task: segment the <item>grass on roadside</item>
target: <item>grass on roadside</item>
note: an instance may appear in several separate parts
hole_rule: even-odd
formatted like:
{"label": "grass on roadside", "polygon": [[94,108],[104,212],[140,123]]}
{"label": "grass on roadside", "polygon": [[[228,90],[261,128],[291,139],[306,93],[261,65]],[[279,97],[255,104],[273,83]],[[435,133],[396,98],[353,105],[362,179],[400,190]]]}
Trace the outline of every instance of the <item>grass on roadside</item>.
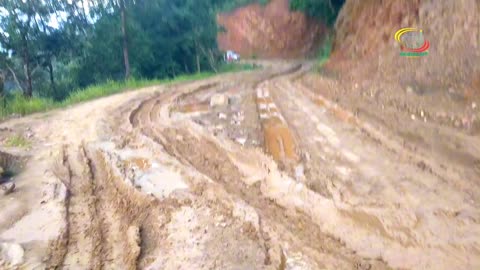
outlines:
{"label": "grass on roadside", "polygon": [[321,69],[321,68],[328,60],[331,54],[332,48],[333,39],[331,35],[327,35],[324,40],[322,44],[317,53],[317,69]]}
{"label": "grass on roadside", "polygon": [[30,142],[22,136],[18,135],[16,135],[7,139],[5,143],[5,146],[10,147],[16,147],[27,148],[31,146],[31,142]]}
{"label": "grass on roadside", "polygon": [[[156,80],[138,79],[132,79],[125,81],[116,81],[110,80],[104,83],[90,86],[84,89],[79,89],[70,93],[68,97],[62,101],[54,101],[53,99],[40,97],[26,98],[18,92],[7,97],[0,97],[0,120],[10,115],[18,114],[22,116],[34,113],[47,111],[53,109],[60,108],[106,96],[126,91],[156,85],[170,83],[176,83],[195,80],[199,80],[207,78],[217,74],[212,72],[203,72],[189,75],[181,75],[171,79]],[[219,73],[232,72],[255,69],[256,67],[250,64],[243,64],[234,63],[222,65],[219,69]]]}

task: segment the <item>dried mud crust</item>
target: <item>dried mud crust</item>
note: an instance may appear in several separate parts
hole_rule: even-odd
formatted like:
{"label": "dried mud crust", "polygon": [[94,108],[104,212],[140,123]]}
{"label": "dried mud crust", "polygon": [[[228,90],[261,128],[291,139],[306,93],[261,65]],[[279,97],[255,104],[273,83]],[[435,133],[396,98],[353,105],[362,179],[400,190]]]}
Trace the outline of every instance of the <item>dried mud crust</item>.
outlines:
{"label": "dried mud crust", "polygon": [[[47,267],[68,269],[73,268],[97,269],[174,268],[178,267],[199,269],[226,268],[248,268],[252,266],[278,264],[272,269],[280,269],[282,255],[280,249],[270,248],[271,243],[263,238],[262,231],[256,231],[251,223],[247,223],[232,216],[232,207],[218,201],[193,195],[167,198],[160,200],[136,190],[125,181],[126,176],[121,173],[122,167],[117,167],[116,157],[110,153],[106,153],[92,146],[87,151],[83,145],[80,149],[67,149],[57,173],[68,188],[68,195],[66,203],[66,227],[62,237],[53,245]],[[206,192],[206,188],[197,187],[199,194]],[[216,220],[220,220],[222,224],[215,224]]]}
{"label": "dried mud crust", "polygon": [[431,170],[446,178],[455,178],[465,182],[461,184],[472,201],[478,206],[478,197],[476,193],[480,184],[480,170],[478,165],[480,161],[480,143],[478,109],[472,109],[472,104],[459,103],[448,99],[437,99],[419,96],[413,92],[408,92],[397,85],[380,83],[375,88],[370,84],[358,84],[317,76],[310,74],[297,81],[298,86],[305,88],[310,94],[322,96],[329,100],[335,101],[340,107],[344,108],[365,123],[371,123],[373,127],[400,146],[429,160],[427,163],[417,161],[419,167],[425,170]]}
{"label": "dried mud crust", "polygon": [[[276,100],[280,106],[288,111],[285,115],[289,123],[299,134],[301,151],[307,151],[309,158],[305,163],[307,184],[315,191],[336,201],[340,209],[342,204],[351,206],[345,213],[342,209],[341,214],[361,227],[377,228],[377,234],[384,238],[382,246],[392,240],[412,248],[419,248],[418,257],[403,257],[404,251],[397,250],[396,254],[390,253],[386,247],[382,256],[391,266],[412,268],[435,264],[438,262],[423,234],[431,234],[438,246],[448,246],[454,241],[451,251],[457,254],[455,258],[445,255],[442,259],[442,268],[470,268],[478,264],[478,252],[452,248],[459,245],[475,246],[477,242],[472,240],[479,235],[478,212],[479,172],[475,165],[478,143],[476,138],[433,124],[408,128],[414,135],[423,136],[430,128],[430,140],[434,141],[434,149],[403,138],[395,133],[407,129],[400,125],[404,119],[400,116],[393,118],[386,117],[383,110],[361,100],[354,93],[344,96],[343,83],[331,79],[310,75],[293,82],[278,80],[275,86],[280,90]],[[462,156],[436,152],[435,147],[449,148],[452,142],[469,147],[455,148],[456,153],[463,151]],[[379,122],[356,111],[357,106],[370,111],[385,122]],[[462,236],[449,228],[468,228],[469,233]],[[378,244],[371,234],[370,242],[373,247]],[[432,129],[440,132],[432,136]],[[458,209],[451,213],[451,207]]]}

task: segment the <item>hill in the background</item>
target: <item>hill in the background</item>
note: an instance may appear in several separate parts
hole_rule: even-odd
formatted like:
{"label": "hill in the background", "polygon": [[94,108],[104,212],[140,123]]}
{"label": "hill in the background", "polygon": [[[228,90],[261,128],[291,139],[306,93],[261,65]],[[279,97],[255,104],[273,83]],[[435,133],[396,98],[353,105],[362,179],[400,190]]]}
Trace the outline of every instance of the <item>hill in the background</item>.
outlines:
{"label": "hill in the background", "polygon": [[326,31],[326,26],[313,19],[309,18],[300,12],[291,12],[288,0],[272,0],[264,6],[260,4],[256,3],[241,7],[230,12],[218,15],[218,23],[226,30],[218,35],[218,43],[221,50],[234,50],[244,57],[279,58],[296,58],[314,54]]}

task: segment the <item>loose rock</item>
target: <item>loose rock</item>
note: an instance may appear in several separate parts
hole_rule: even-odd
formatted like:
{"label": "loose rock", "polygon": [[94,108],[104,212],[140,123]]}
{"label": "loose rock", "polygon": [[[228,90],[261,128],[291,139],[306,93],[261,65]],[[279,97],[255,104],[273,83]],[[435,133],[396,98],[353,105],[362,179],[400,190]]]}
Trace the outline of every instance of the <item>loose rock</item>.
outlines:
{"label": "loose rock", "polygon": [[13,191],[14,193],[15,187],[16,187],[14,183],[7,183],[3,185],[2,184],[1,188],[3,191],[4,195],[7,195],[12,193]]}
{"label": "loose rock", "polygon": [[213,107],[219,106],[223,106],[227,104],[227,99],[225,95],[221,94],[216,94],[212,96],[210,100],[210,106]]}
{"label": "loose rock", "polygon": [[218,116],[219,119],[226,119],[227,117],[228,116],[224,113],[219,113]]}
{"label": "loose rock", "polygon": [[234,140],[243,146],[243,144],[244,146],[247,140],[246,138],[237,138]]}

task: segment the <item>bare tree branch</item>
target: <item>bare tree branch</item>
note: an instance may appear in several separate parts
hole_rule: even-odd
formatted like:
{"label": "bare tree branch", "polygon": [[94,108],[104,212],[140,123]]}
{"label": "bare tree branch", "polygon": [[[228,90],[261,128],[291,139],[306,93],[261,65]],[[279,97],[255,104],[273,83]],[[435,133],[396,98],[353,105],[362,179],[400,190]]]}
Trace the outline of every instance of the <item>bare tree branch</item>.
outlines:
{"label": "bare tree branch", "polygon": [[22,92],[24,91],[23,88],[20,83],[17,76],[16,75],[16,74],[12,68],[7,64],[7,67],[11,73],[14,79],[14,80],[19,88]]}

